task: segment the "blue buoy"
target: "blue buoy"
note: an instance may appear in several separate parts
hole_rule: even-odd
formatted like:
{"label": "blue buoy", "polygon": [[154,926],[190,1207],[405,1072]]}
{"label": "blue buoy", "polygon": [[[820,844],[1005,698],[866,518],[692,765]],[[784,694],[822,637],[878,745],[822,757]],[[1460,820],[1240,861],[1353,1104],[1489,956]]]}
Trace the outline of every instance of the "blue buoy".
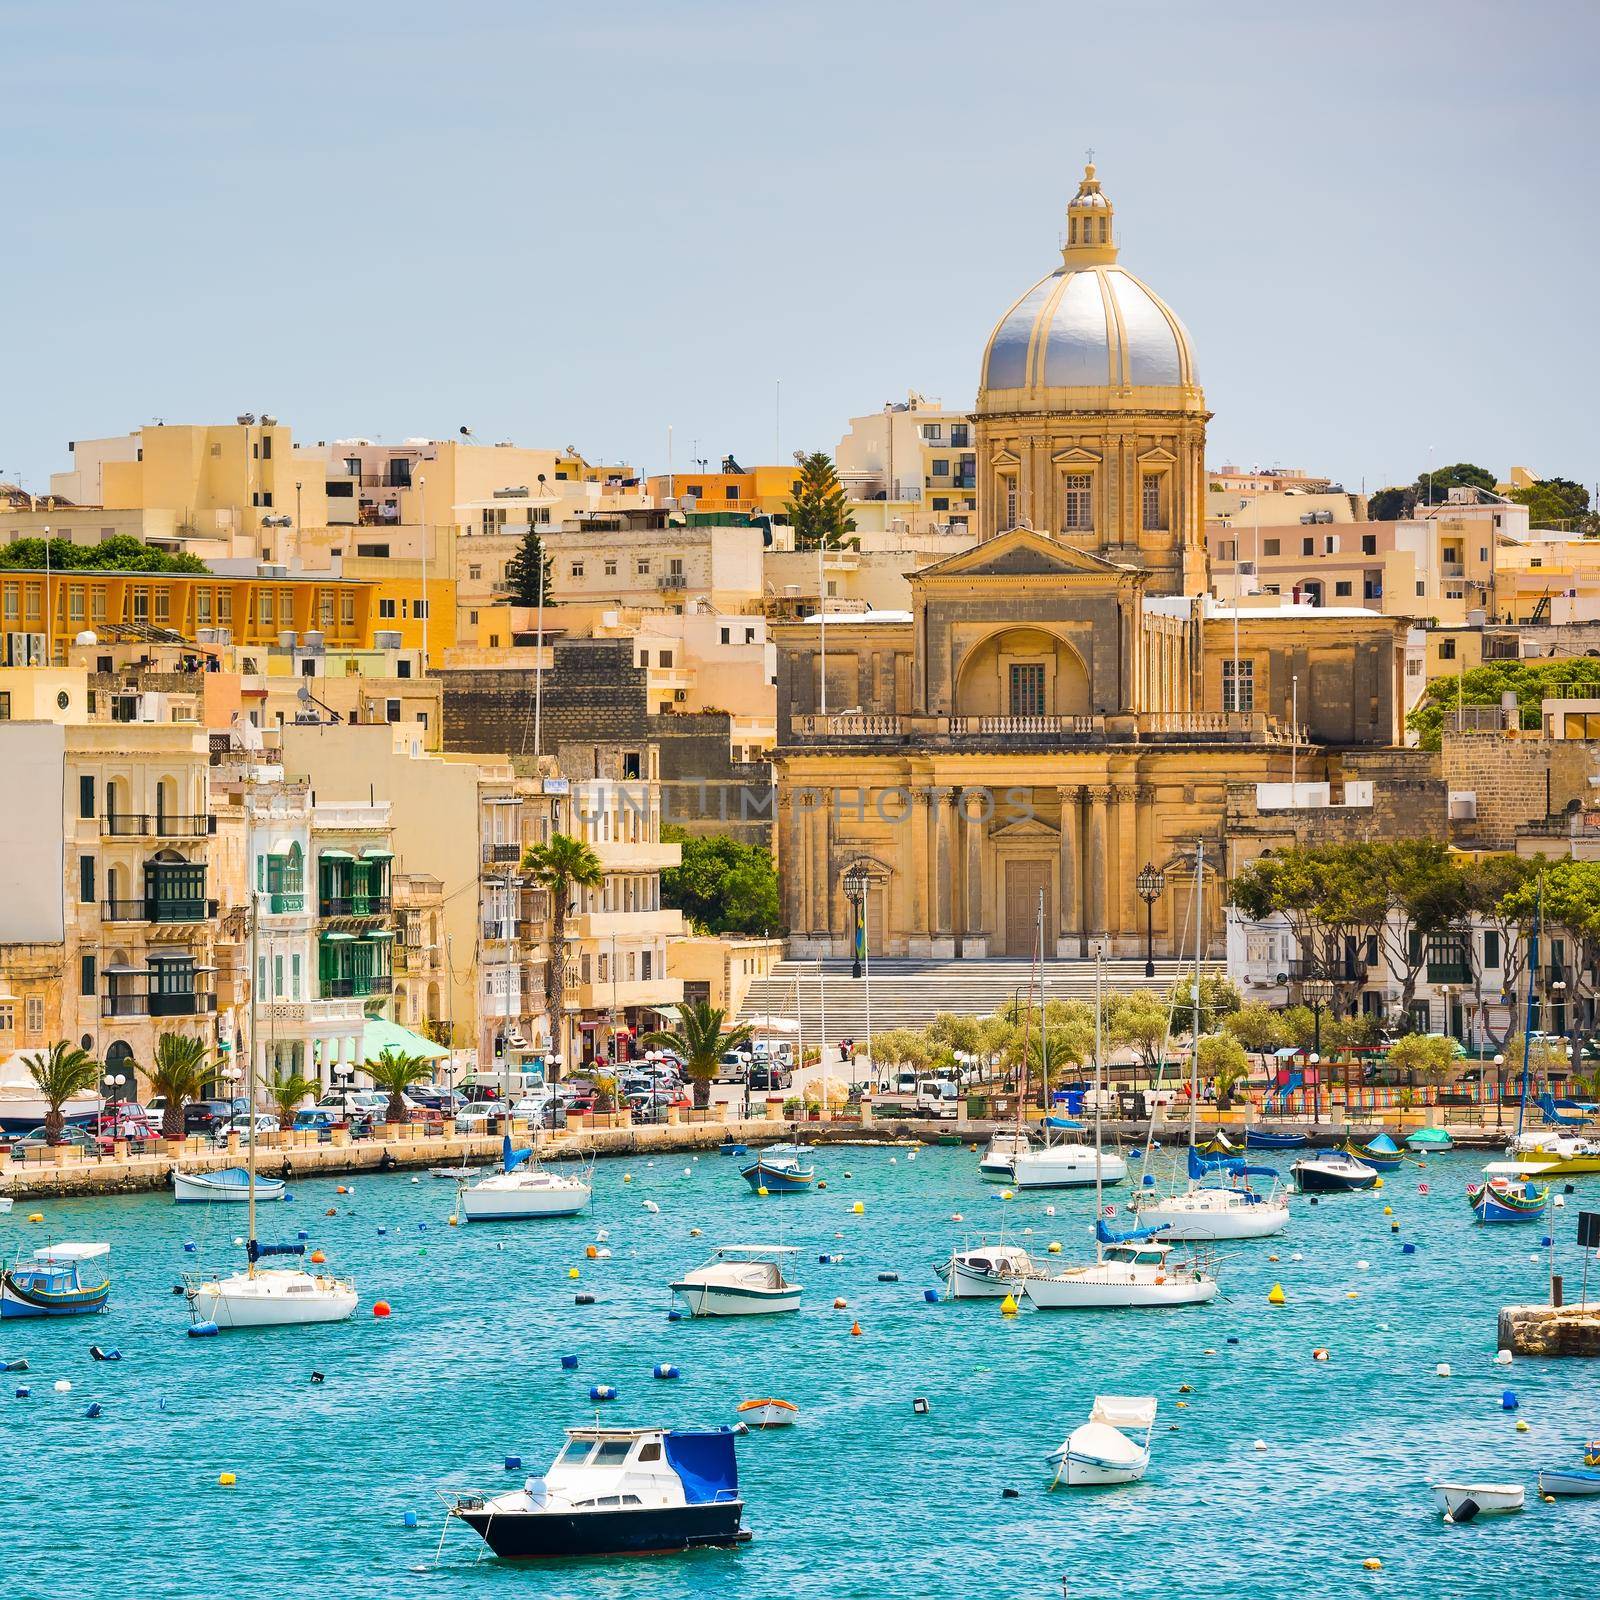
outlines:
{"label": "blue buoy", "polygon": [[192,1241],[185,1241],[182,1247],[185,1253],[196,1253],[197,1249],[197,1244]]}
{"label": "blue buoy", "polygon": [[611,1401],[617,1399],[617,1391],[613,1386],[605,1385],[596,1385],[591,1387],[589,1394],[591,1402],[598,1403]]}
{"label": "blue buoy", "polygon": [[1407,1242],[1402,1245],[1402,1253],[1406,1255],[1413,1255],[1416,1251],[1416,1244],[1413,1242]]}
{"label": "blue buoy", "polygon": [[679,1369],[675,1366],[667,1363],[656,1364],[653,1370],[653,1376],[658,1379],[666,1380],[677,1379],[680,1375]]}
{"label": "blue buoy", "polygon": [[830,1256],[826,1254],[821,1254],[818,1258],[818,1262],[825,1265],[830,1262]]}
{"label": "blue buoy", "polygon": [[1517,1410],[1520,1405],[1515,1391],[1507,1389],[1502,1394],[1502,1409],[1508,1412]]}
{"label": "blue buoy", "polygon": [[936,1289],[928,1288],[924,1290],[923,1298],[926,1303],[935,1304],[939,1302],[939,1294]]}
{"label": "blue buoy", "polygon": [[1149,1172],[1145,1172],[1142,1177],[1141,1182],[1142,1186],[1149,1187],[1153,1187],[1155,1182],[1154,1174]]}
{"label": "blue buoy", "polygon": [[209,1320],[192,1324],[187,1331],[189,1337],[194,1338],[212,1337],[218,1335],[220,1331],[218,1324],[214,1321]]}
{"label": "blue buoy", "polygon": [[1553,1242],[1551,1236],[1545,1236],[1540,1238],[1540,1247],[1546,1249],[1551,1248]]}
{"label": "blue buoy", "polygon": [[15,1397],[19,1399],[25,1399],[30,1397],[31,1393],[31,1388],[27,1386],[20,1386],[15,1391]]}
{"label": "blue buoy", "polygon": [[407,1529],[416,1529],[419,1525],[419,1521],[416,1513],[412,1511],[405,1511],[402,1517],[402,1526]]}
{"label": "blue buoy", "polygon": [[91,1345],[90,1350],[91,1357],[96,1361],[106,1361],[113,1362],[122,1360],[122,1354],[118,1348],[114,1348],[108,1352],[97,1345]]}
{"label": "blue buoy", "polygon": [[378,1236],[385,1236],[387,1232],[387,1228],[383,1226],[379,1226],[377,1230]]}
{"label": "blue buoy", "polygon": [[286,1192],[282,1195],[281,1199],[283,1203],[292,1203],[295,1197],[292,1193]]}
{"label": "blue buoy", "polygon": [[102,1407],[100,1403],[94,1402],[87,1407],[84,1413],[85,1419],[95,1419],[102,1415]]}
{"label": "blue buoy", "polygon": [[520,1471],[522,1467],[522,1457],[515,1455],[509,1455],[504,1458],[504,1470],[508,1472]]}
{"label": "blue buoy", "polygon": [[667,1313],[667,1321],[672,1322],[682,1320],[684,1314],[679,1308],[671,1308]]}
{"label": "blue buoy", "polygon": [[308,1232],[302,1230],[297,1232],[297,1239],[303,1242],[308,1240],[309,1236]]}
{"label": "blue buoy", "polygon": [[1240,1341],[1237,1336],[1228,1336],[1226,1342],[1230,1345],[1238,1345]]}
{"label": "blue buoy", "polygon": [[575,1354],[565,1354],[560,1357],[560,1365],[563,1370],[575,1370],[578,1366],[578,1356]]}

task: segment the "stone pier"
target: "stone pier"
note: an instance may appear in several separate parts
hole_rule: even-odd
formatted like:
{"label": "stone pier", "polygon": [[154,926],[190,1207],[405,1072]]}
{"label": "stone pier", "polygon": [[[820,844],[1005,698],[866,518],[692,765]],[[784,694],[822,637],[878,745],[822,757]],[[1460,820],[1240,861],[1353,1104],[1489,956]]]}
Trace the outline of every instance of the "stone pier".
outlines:
{"label": "stone pier", "polygon": [[1498,1323],[1498,1347],[1520,1357],[1600,1357],[1600,1302],[1585,1305],[1553,1307],[1549,1305],[1510,1306],[1500,1309]]}

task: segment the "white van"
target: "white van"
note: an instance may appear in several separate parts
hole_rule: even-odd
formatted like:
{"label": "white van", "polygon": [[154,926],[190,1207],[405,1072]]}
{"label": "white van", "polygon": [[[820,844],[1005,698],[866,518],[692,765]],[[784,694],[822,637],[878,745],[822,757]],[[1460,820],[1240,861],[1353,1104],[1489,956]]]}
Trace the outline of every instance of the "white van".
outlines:
{"label": "white van", "polygon": [[956,1118],[959,1113],[959,1091],[954,1083],[946,1079],[930,1079],[924,1078],[917,1083],[915,1097],[915,1107],[917,1111],[939,1118]]}

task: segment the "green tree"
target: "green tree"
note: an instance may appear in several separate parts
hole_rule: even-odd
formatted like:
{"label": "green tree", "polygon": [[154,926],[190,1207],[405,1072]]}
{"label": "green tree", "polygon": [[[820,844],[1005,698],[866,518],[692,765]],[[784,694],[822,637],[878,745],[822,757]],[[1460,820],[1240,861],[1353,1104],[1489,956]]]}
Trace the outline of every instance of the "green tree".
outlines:
{"label": "green tree", "polygon": [[663,904],[681,910],[692,926],[709,932],[763,935],[779,931],[781,924],[778,880],[771,853],[765,846],[743,844],[725,835],[695,836],[676,824],[663,827],[662,840],[681,844],[682,865],[662,871],[661,884]]}
{"label": "green tree", "polygon": [[391,1048],[364,1062],[364,1069],[371,1079],[375,1089],[387,1093],[386,1122],[403,1123],[409,1120],[405,1099],[406,1091],[413,1086],[428,1080],[432,1076],[433,1062],[431,1058]]}
{"label": "green tree", "polygon": [[881,1075],[891,1067],[922,1073],[927,1071],[932,1063],[933,1051],[924,1033],[914,1029],[896,1028],[875,1033],[870,1041],[871,1056],[875,1070]]}
{"label": "green tree", "polygon": [[[147,545],[131,535],[116,535],[93,545],[77,545],[68,539],[52,538],[49,542],[49,567],[59,571],[112,571],[154,573],[206,573],[210,570],[202,560],[188,553],[172,553]],[[37,536],[17,540],[0,549],[0,568],[8,570],[44,568],[46,564],[46,541]]]}
{"label": "green tree", "polygon": [[1134,1049],[1147,1073],[1154,1073],[1161,1063],[1168,1038],[1170,1018],[1168,1004],[1147,988],[1111,994],[1107,1000],[1104,1026],[1113,1046]]}
{"label": "green tree", "polygon": [[1412,516],[1419,497],[1414,485],[1383,488],[1368,498],[1368,519],[1375,522],[1409,520]]}
{"label": "green tree", "polygon": [[821,451],[795,454],[801,473],[795,485],[794,497],[784,506],[793,527],[796,550],[844,548],[846,535],[854,533],[856,527],[831,457]]}
{"label": "green tree", "polygon": [[600,859],[586,842],[566,834],[554,833],[547,842],[528,846],[523,853],[519,871],[549,893],[551,938],[545,969],[545,1000],[553,1044],[558,1052],[565,1048],[565,998],[567,963],[566,926],[573,891],[578,888],[598,888],[604,879]]}
{"label": "green tree", "polygon": [[1560,693],[1560,686],[1571,684],[1594,686],[1600,694],[1600,659],[1580,657],[1538,661],[1532,660],[1490,662],[1449,677],[1437,678],[1427,685],[1419,702],[1407,716],[1407,726],[1417,733],[1423,750],[1439,751],[1444,720],[1458,706],[1498,706],[1507,692],[1516,694],[1521,729],[1537,731],[1541,726],[1542,700]]}
{"label": "green tree", "polygon": [[1411,1075],[1421,1076],[1424,1080],[1443,1080],[1452,1072],[1458,1059],[1457,1051],[1452,1041],[1442,1036],[1422,1033],[1413,1033],[1400,1038],[1388,1050],[1386,1060],[1391,1069]]}
{"label": "green tree", "polygon": [[726,1011],[703,1001],[682,1003],[676,1007],[676,1026],[668,1030],[656,1030],[645,1037],[646,1048],[671,1050],[683,1061],[685,1073],[693,1085],[695,1107],[702,1110],[708,1105],[710,1086],[723,1055],[740,1048],[750,1040],[752,1029],[743,1023],[725,1029]]}
{"label": "green tree", "polygon": [[1223,1026],[1247,1052],[1262,1054],[1275,1050],[1293,1042],[1283,1014],[1261,1003],[1248,1003],[1223,1019]]}
{"label": "green tree", "polygon": [[1198,1042],[1199,1069],[1202,1080],[1210,1080],[1214,1083],[1218,1105],[1225,1108],[1230,1102],[1233,1089],[1248,1081],[1250,1070],[1249,1062],[1242,1044],[1231,1032],[1204,1034]]}
{"label": "green tree", "polygon": [[45,1102],[46,1112],[43,1125],[47,1144],[54,1146],[60,1144],[65,1124],[64,1107],[69,1100],[95,1089],[100,1077],[100,1063],[85,1051],[65,1041],[58,1041],[45,1052],[37,1052],[24,1058],[24,1064],[35,1087]]}
{"label": "green tree", "polygon": [[1531,527],[1588,534],[1600,532],[1600,519],[1592,513],[1589,490],[1576,481],[1559,476],[1540,480],[1528,488],[1515,489],[1510,493],[1513,500],[1529,508]]}
{"label": "green tree", "polygon": [[551,604],[552,561],[545,549],[537,525],[530,524],[518,548],[507,562],[505,570],[506,581],[512,586],[511,603],[526,607],[536,607],[542,599],[545,604]]}
{"label": "green tree", "polygon": [[[1214,973],[1202,976],[1200,984],[1200,1025],[1198,1031],[1202,1033],[1210,1031],[1219,1025],[1225,1017],[1241,1008],[1243,1001],[1238,987],[1222,974]],[[1171,1009],[1173,1034],[1192,1035],[1196,1032],[1192,998],[1192,979],[1185,977],[1176,981],[1168,994],[1166,1003]]]}
{"label": "green tree", "polygon": [[1450,488],[1461,487],[1494,491],[1497,479],[1491,471],[1469,462],[1459,462],[1454,464],[1419,474],[1415,484],[1418,497],[1425,502],[1437,505],[1446,502]]}
{"label": "green tree", "polygon": [[293,1073],[286,1077],[276,1080],[267,1086],[267,1093],[277,1112],[280,1131],[289,1131],[292,1127],[299,1108],[308,1097],[315,1098],[320,1088],[319,1082],[298,1073]]}
{"label": "green tree", "polygon": [[199,1099],[214,1075],[206,1044],[203,1040],[176,1033],[163,1033],[157,1040],[153,1065],[148,1077],[152,1091],[164,1097],[165,1103],[162,1122],[162,1136],[170,1141],[184,1136],[185,1112],[188,1104]]}

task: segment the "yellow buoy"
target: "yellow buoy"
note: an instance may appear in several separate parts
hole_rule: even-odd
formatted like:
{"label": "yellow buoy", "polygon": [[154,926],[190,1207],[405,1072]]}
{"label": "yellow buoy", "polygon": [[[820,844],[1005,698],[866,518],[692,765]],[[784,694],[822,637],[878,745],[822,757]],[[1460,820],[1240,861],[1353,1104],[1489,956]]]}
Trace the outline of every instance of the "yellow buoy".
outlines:
{"label": "yellow buoy", "polygon": [[1346,1298],[1353,1300],[1359,1298],[1358,1292],[1354,1291],[1347,1291]]}
{"label": "yellow buoy", "polygon": [[1383,1566],[1382,1561],[1376,1558],[1368,1558],[1362,1562],[1364,1570],[1373,1571],[1381,1571]]}
{"label": "yellow buoy", "polygon": [[1015,1316],[1018,1312],[1018,1306],[1014,1295],[1008,1292],[1002,1301],[1000,1309],[1003,1316]]}
{"label": "yellow buoy", "polygon": [[1390,1216],[1393,1214],[1391,1206],[1385,1205],[1383,1209],[1383,1214],[1386,1216]]}
{"label": "yellow buoy", "polygon": [[44,1221],[43,1213],[35,1212],[29,1214],[27,1219],[29,1223],[40,1223]]}
{"label": "yellow buoy", "polygon": [[449,1226],[453,1227],[458,1226],[459,1220],[457,1214],[451,1214],[447,1220]]}
{"label": "yellow buoy", "polygon": [[1002,1200],[1009,1200],[1014,1197],[1013,1191],[1009,1189],[1001,1191],[1001,1196]]}
{"label": "yellow buoy", "polygon": [[219,1475],[218,1481],[219,1486],[228,1487],[234,1486],[236,1482],[236,1475],[232,1472],[224,1472]]}
{"label": "yellow buoy", "polygon": [[1192,1386],[1186,1383],[1179,1384],[1178,1393],[1185,1394],[1192,1392]]}
{"label": "yellow buoy", "polygon": [[1189,1402],[1180,1400],[1175,1402],[1175,1407],[1180,1409],[1188,1407]]}
{"label": "yellow buoy", "polygon": [[1375,1181],[1374,1186],[1375,1189],[1382,1189],[1384,1185],[1384,1180],[1382,1177],[1378,1177]]}
{"label": "yellow buoy", "polygon": [[568,1273],[569,1279],[578,1279],[580,1276],[580,1270],[576,1266],[569,1268]]}
{"label": "yellow buoy", "polygon": [[765,1185],[761,1185],[756,1191],[759,1196],[764,1197],[768,1196],[770,1192]]}
{"label": "yellow buoy", "polygon": [[1519,1419],[1516,1424],[1516,1431],[1521,1432],[1525,1432],[1529,1431],[1529,1424],[1524,1420]]}
{"label": "yellow buoy", "polygon": [[865,1206],[860,1200],[853,1204],[852,1209],[853,1214],[864,1214]]}
{"label": "yellow buoy", "polygon": [[1058,1254],[1062,1252],[1062,1244],[1058,1241],[1051,1241],[1047,1247],[1047,1252],[1053,1254]]}
{"label": "yellow buoy", "polygon": [[1274,1283],[1267,1297],[1270,1305],[1281,1305],[1286,1303],[1286,1296],[1282,1287],[1281,1283]]}
{"label": "yellow buoy", "polygon": [[632,1179],[631,1173],[627,1174],[624,1174],[622,1182],[626,1183],[631,1183]]}

